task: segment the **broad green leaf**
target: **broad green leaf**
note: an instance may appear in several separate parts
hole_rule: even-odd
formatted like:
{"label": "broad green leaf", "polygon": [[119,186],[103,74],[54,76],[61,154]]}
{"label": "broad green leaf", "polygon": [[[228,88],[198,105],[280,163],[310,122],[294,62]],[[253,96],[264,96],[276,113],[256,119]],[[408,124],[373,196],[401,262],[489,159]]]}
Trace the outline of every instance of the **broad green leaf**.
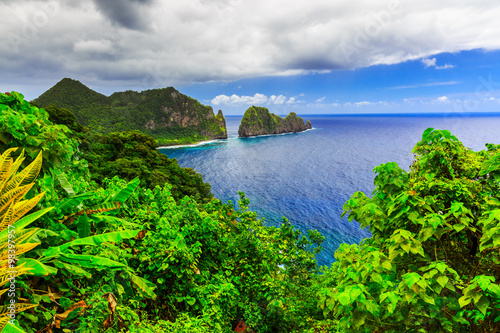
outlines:
{"label": "broad green leaf", "polygon": [[40,277],[45,276],[51,275],[55,275],[57,273],[57,269],[46,265],[37,260],[30,258],[23,258],[19,259],[17,264],[19,265],[25,263],[25,268],[29,268],[30,270],[29,274]]}
{"label": "broad green leaf", "polygon": [[[53,207],[49,207],[44,209],[43,209],[36,212],[23,217],[19,220],[13,225],[16,230],[18,230],[22,229],[27,226],[33,222],[37,219],[53,209],[55,208]],[[7,228],[0,232],[0,240],[8,236],[8,229]]]}
{"label": "broad green leaf", "polygon": [[43,254],[43,256],[47,257],[56,255],[66,253],[68,248],[73,246],[86,245],[96,246],[104,242],[117,242],[124,239],[134,238],[138,234],[139,230],[127,230],[123,231],[103,234],[82,238],[76,239],[72,241],[57,247],[52,247],[46,250]]}
{"label": "broad green leaf", "polygon": [[348,293],[344,292],[339,295],[338,296],[338,300],[341,304],[345,306],[346,305],[350,303],[351,301]]}
{"label": "broad green leaf", "polygon": [[66,199],[60,204],[56,207],[57,209],[61,211],[62,214],[66,214],[72,210],[72,209],[76,208],[86,199],[92,196],[92,194],[90,193],[85,193],[80,195],[71,197]]}
{"label": "broad green leaf", "polygon": [[413,273],[408,273],[402,276],[404,277],[405,282],[409,288],[412,288],[413,285],[421,279],[421,277],[418,273],[412,272]]}
{"label": "broad green leaf", "polygon": [[130,274],[131,277],[131,281],[142,291],[152,299],[156,299],[156,294],[153,292],[156,287],[153,283],[139,276],[132,274]]}
{"label": "broad green leaf", "polygon": [[441,286],[442,287],[444,288],[448,282],[449,280],[450,279],[446,276],[442,275],[443,276],[439,276],[436,280]]}
{"label": "broad green leaf", "polygon": [[59,255],[59,260],[71,263],[77,263],[83,267],[96,268],[104,269],[102,268],[117,269],[123,269],[121,268],[130,269],[127,265],[107,258],[90,255],[81,255],[68,253],[64,253]]}
{"label": "broad green leaf", "polygon": [[114,202],[119,202],[124,203],[130,196],[140,183],[140,179],[137,177],[130,181],[127,185],[127,186],[118,193],[111,201]]}
{"label": "broad green leaf", "polygon": [[484,314],[482,315],[486,315],[486,312],[490,304],[490,303],[489,299],[485,296],[483,295],[479,300],[479,301],[475,303],[475,306]]}
{"label": "broad green leaf", "polygon": [[462,224],[454,224],[453,227],[457,233],[458,232],[459,232],[465,228],[466,226]]}
{"label": "broad green leaf", "polygon": [[70,197],[74,197],[75,193],[72,187],[72,186],[67,179],[65,174],[58,169],[60,168],[53,168],[55,169],[51,169],[51,171],[55,176],[59,182],[62,188],[67,192]]}
{"label": "broad green leaf", "polygon": [[93,275],[91,274],[80,267],[79,265],[75,264],[71,264],[57,260],[53,260],[52,263],[57,267],[61,269],[65,269],[69,272],[76,275],[83,276],[90,279]]}
{"label": "broad green leaf", "polygon": [[78,220],[78,224],[77,228],[79,237],[82,238],[88,237],[90,234],[90,223],[88,218],[86,214],[84,214],[80,216]]}
{"label": "broad green leaf", "polygon": [[22,329],[20,328],[15,325],[13,325],[9,323],[7,323],[5,327],[1,332],[2,333],[27,333]]}

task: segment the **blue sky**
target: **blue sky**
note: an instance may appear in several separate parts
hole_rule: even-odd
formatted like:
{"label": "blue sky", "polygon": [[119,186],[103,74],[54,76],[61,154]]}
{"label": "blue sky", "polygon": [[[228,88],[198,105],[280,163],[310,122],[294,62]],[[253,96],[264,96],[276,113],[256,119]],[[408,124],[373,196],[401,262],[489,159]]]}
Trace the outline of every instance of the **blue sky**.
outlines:
{"label": "blue sky", "polygon": [[496,0],[422,0],[418,1],[404,0],[298,0],[293,2],[282,0],[114,0],[48,0],[0,1],[0,91],[21,91],[29,101],[37,97],[64,77],[76,79],[93,89],[106,95],[129,89],[139,91],[170,86],[228,115],[242,114],[251,105],[266,106],[274,113],[283,114],[293,111],[302,114],[338,113],[343,114],[441,112],[500,112],[500,26],[497,22],[500,15],[500,3]]}
{"label": "blue sky", "polygon": [[[283,114],[293,111],[304,114],[339,113],[351,114],[356,113],[479,112],[500,112],[500,51],[487,51],[478,49],[453,53],[444,53],[425,58],[392,65],[378,65],[350,70],[338,70],[322,74],[299,75],[291,77],[264,77],[233,81],[235,82],[202,84],[180,87],[181,91],[217,108],[225,110],[227,114],[240,114],[251,101],[258,101],[276,113]],[[275,104],[276,100],[268,101],[272,95],[283,96],[283,103]],[[230,97],[235,94],[241,100],[248,96],[249,101],[240,101],[235,97],[226,102],[220,95]],[[260,97],[254,94],[266,95]]]}

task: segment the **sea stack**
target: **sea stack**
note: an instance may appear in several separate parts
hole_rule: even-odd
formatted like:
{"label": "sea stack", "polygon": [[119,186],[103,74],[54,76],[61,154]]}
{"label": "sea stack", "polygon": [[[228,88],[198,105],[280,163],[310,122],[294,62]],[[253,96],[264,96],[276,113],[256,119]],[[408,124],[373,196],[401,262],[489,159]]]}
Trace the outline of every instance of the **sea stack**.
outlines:
{"label": "sea stack", "polygon": [[240,138],[263,135],[300,132],[312,128],[311,122],[308,119],[305,124],[303,119],[297,116],[295,112],[291,112],[284,118],[269,112],[268,108],[256,106],[252,106],[246,110],[239,127],[238,133]]}

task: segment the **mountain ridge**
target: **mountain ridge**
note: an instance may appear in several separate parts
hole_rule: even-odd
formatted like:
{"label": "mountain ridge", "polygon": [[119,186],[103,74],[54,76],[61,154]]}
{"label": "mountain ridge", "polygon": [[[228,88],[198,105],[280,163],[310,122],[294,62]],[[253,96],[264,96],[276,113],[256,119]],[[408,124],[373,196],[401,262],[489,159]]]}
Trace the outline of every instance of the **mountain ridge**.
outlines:
{"label": "mountain ridge", "polygon": [[224,117],[220,109],[216,115],[210,106],[206,106],[194,99],[181,93],[172,87],[145,90],[140,92],[129,90],[114,93],[107,97],[89,88],[79,81],[68,78],[64,78],[31,102],[43,108],[52,105],[61,108],[65,108],[74,113],[77,121],[83,125],[92,128],[95,132],[106,133],[133,130],[139,130],[154,137],[161,146],[174,145],[198,142],[215,139],[227,139],[227,131]]}

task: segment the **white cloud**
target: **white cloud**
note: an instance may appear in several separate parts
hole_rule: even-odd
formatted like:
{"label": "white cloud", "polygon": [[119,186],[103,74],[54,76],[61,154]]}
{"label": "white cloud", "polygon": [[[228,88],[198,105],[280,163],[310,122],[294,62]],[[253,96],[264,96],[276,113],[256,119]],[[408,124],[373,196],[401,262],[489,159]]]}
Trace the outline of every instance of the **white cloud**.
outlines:
{"label": "white cloud", "polygon": [[432,67],[436,66],[436,58],[428,59],[429,58],[425,58],[420,61],[424,64],[425,68]]}
{"label": "white cloud", "polygon": [[269,104],[284,104],[286,100],[286,97],[282,95],[277,96],[273,95],[271,96],[270,96],[267,102]]}
{"label": "white cloud", "polygon": [[437,102],[445,102],[443,103],[449,102],[449,100],[447,96],[442,96],[436,99]]}
{"label": "white cloud", "polygon": [[455,67],[455,65],[447,64],[446,64],[442,66],[438,66],[434,67],[437,69],[450,69]]}
{"label": "white cloud", "polygon": [[241,96],[234,94],[230,96],[224,95],[219,95],[213,98],[210,102],[214,105],[250,105],[277,105],[284,104],[287,98],[283,95],[271,95],[269,98],[263,94],[257,93],[252,96],[248,96],[244,95]]}
{"label": "white cloud", "polygon": [[455,67],[455,66],[450,64],[446,64],[442,66],[438,66],[436,63],[436,58],[428,59],[429,58],[420,59],[422,60],[420,61],[424,64],[425,68],[432,67],[433,67],[436,69],[450,69]]}
{"label": "white cloud", "polygon": [[[144,89],[215,81],[231,81],[253,77],[315,73],[324,73],[338,69],[351,69],[380,64],[394,64],[419,59],[436,69],[452,68],[452,64],[432,65],[435,54],[482,48],[486,50],[500,49],[500,25],[496,23],[500,14],[500,4],[497,0],[389,1],[385,0],[335,1],[328,0],[290,1],[281,0],[169,1],[124,0],[119,2],[126,10],[117,10],[119,6],[96,0],[67,1],[57,0],[19,0],[1,2],[0,39],[0,51],[3,63],[10,63],[2,71],[1,84],[16,85],[27,82],[47,88],[47,81],[54,83],[66,75],[96,85],[106,86],[113,82],[125,82]],[[84,56],[89,52],[101,55],[97,57]]]}
{"label": "white cloud", "polygon": [[315,101],[317,103],[322,103],[326,98],[326,96],[324,96],[320,98]]}
{"label": "white cloud", "polygon": [[359,107],[360,106],[364,106],[373,105],[377,103],[374,103],[366,101],[362,101],[360,102],[355,102],[354,105]]}

